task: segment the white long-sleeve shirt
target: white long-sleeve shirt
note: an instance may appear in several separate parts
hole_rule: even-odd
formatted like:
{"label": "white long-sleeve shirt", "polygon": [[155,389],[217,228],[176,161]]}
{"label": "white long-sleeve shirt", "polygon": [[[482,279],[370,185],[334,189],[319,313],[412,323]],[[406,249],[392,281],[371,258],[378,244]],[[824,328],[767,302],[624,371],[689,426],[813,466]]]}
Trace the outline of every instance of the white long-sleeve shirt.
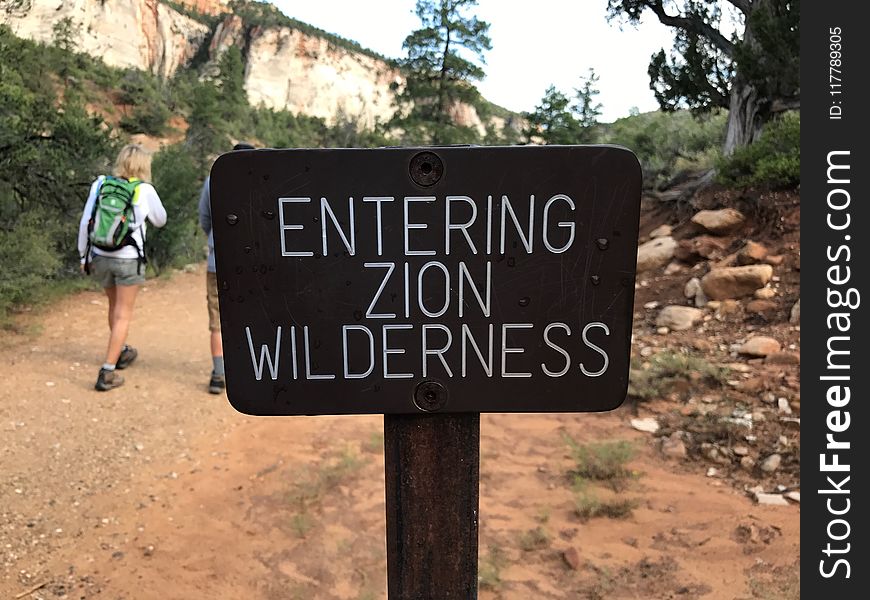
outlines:
{"label": "white long-sleeve shirt", "polygon": [[[134,199],[134,223],[130,226],[133,230],[132,237],[143,251],[147,225],[146,220],[159,228],[166,224],[167,216],[166,211],[155,189],[151,184],[144,182],[138,186]],[[84,263],[88,240],[88,225],[93,212],[94,206],[99,189],[105,177],[101,175],[92,185],[82,215],[78,235],[78,253]],[[95,248],[91,249],[92,254],[117,258],[130,258],[135,259],[139,257],[137,250],[131,246],[125,246],[115,251],[106,251]]]}

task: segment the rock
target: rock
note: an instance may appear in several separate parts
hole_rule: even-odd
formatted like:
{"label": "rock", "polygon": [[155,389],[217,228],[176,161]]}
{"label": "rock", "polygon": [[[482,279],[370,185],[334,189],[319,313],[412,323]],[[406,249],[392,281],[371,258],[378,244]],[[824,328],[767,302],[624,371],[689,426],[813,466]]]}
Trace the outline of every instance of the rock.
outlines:
{"label": "rock", "polygon": [[693,216],[691,220],[695,224],[699,225],[707,231],[716,235],[724,235],[736,231],[745,221],[744,215],[735,209],[729,208],[718,210],[703,210]]}
{"label": "rock", "polygon": [[663,272],[665,276],[670,276],[680,272],[683,270],[683,266],[677,261],[671,261],[665,268]]}
{"label": "rock", "polygon": [[671,236],[672,232],[672,227],[667,224],[662,224],[654,229],[649,233],[649,237],[652,239],[663,237]]}
{"label": "rock", "polygon": [[674,257],[681,262],[692,265],[703,260],[722,258],[729,244],[726,240],[705,235],[680,241],[674,251]]}
{"label": "rock", "polygon": [[562,556],[563,560],[568,567],[573,570],[577,570],[581,567],[581,562],[580,555],[577,549],[573,547],[570,547],[562,552]]}
{"label": "rock", "polygon": [[679,432],[674,432],[668,437],[663,439],[661,449],[664,455],[671,458],[682,459],[687,457],[687,450]]}
{"label": "rock", "polygon": [[658,307],[660,302],[656,301],[651,301],[644,304],[644,308],[647,309],[654,309]]}
{"label": "rock", "polygon": [[688,281],[684,287],[684,296],[688,299],[694,299],[698,292],[704,293],[701,287],[700,278],[694,277]]}
{"label": "rock", "polygon": [[640,351],[640,355],[645,358],[650,357],[654,352],[653,348],[649,346],[644,346]]}
{"label": "rock", "polygon": [[714,467],[709,467],[706,473],[707,478],[708,477],[715,477],[718,475],[718,471],[719,470]]}
{"label": "rock", "polygon": [[718,303],[716,310],[716,316],[721,319],[730,316],[738,314],[740,311],[740,304],[735,300],[728,299]]}
{"label": "rock", "polygon": [[692,340],[691,344],[694,349],[703,352],[711,352],[713,349],[713,343],[705,339],[698,338],[693,340]]}
{"label": "rock", "polygon": [[756,500],[759,505],[784,506],[788,506],[788,503],[781,494],[756,493],[755,496]]}
{"label": "rock", "polygon": [[637,273],[658,268],[663,266],[669,263],[673,257],[677,244],[675,240],[669,236],[657,238],[643,244],[638,247],[637,261]]}
{"label": "rock", "polygon": [[758,289],[763,288],[770,280],[773,274],[773,268],[769,265],[752,265],[737,267],[728,267],[713,269],[702,278],[701,283],[703,291],[710,299],[719,300],[738,298],[754,293]]}
{"label": "rock", "polygon": [[772,454],[763,460],[759,465],[761,470],[767,473],[773,473],[780,467],[782,458],[780,454]]}
{"label": "rock", "polygon": [[663,308],[657,317],[656,324],[659,327],[665,327],[675,331],[683,331],[691,328],[694,323],[702,319],[704,314],[701,309],[684,306],[672,305]]}
{"label": "rock", "polygon": [[755,298],[760,299],[767,300],[771,299],[776,296],[776,292],[773,288],[765,287],[758,290],[756,290],[754,294]]}
{"label": "rock", "polygon": [[785,494],[785,497],[798,503],[800,503],[800,492],[798,491],[790,491]]}
{"label": "rock", "polygon": [[755,465],[755,460],[750,456],[743,456],[740,460],[740,467],[747,471],[752,471]]}
{"label": "rock", "polygon": [[744,247],[737,253],[736,261],[738,265],[750,265],[762,262],[769,252],[764,245],[748,240]]}
{"label": "rock", "polygon": [[800,324],[800,298],[798,300],[793,306],[791,310],[790,315],[789,322],[792,324]]}
{"label": "rock", "polygon": [[630,420],[630,423],[633,428],[639,431],[650,433],[656,433],[659,429],[659,424],[656,419],[648,417],[649,418],[634,418]]}
{"label": "rock", "polygon": [[661,326],[663,327],[658,327],[656,331],[658,335],[667,335],[670,331],[668,327],[667,327]]}
{"label": "rock", "polygon": [[792,414],[792,409],[787,399],[782,397],[777,399],[778,411],[782,414],[788,415]]}
{"label": "rock", "polygon": [[777,303],[771,300],[760,299],[756,299],[747,303],[745,307],[746,312],[753,314],[758,314],[766,316],[770,316],[778,307]]}
{"label": "rock", "polygon": [[747,456],[749,453],[749,449],[745,446],[736,446],[732,448],[732,452],[737,456],[742,456],[740,457]]}
{"label": "rock", "polygon": [[784,261],[784,256],[780,255],[769,255],[762,261],[773,266],[777,266],[781,265]]}
{"label": "rock", "polygon": [[739,353],[745,355],[759,357],[765,357],[770,354],[781,351],[781,346],[779,342],[772,338],[764,336],[756,336],[748,340],[740,346]]}
{"label": "rock", "polygon": [[780,351],[782,352],[775,352],[767,355],[765,359],[765,364],[784,365],[800,365],[800,355],[792,352]]}

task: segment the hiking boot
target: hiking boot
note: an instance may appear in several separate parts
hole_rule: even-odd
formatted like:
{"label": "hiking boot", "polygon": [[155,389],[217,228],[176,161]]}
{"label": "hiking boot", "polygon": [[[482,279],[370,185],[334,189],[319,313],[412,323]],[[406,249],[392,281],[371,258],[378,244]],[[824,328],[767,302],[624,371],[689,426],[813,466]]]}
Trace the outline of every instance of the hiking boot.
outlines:
{"label": "hiking boot", "polygon": [[124,382],[123,376],[114,371],[110,371],[102,368],[99,373],[97,381],[94,388],[99,391],[106,391],[121,386]]}
{"label": "hiking boot", "polygon": [[138,351],[134,348],[126,344],[122,350],[122,351],[116,364],[116,369],[123,369],[130,365],[130,364],[134,362],[138,355]]}
{"label": "hiking boot", "polygon": [[208,391],[213,394],[220,394],[224,390],[226,386],[225,379],[225,375],[217,375],[212,372],[208,388]]}

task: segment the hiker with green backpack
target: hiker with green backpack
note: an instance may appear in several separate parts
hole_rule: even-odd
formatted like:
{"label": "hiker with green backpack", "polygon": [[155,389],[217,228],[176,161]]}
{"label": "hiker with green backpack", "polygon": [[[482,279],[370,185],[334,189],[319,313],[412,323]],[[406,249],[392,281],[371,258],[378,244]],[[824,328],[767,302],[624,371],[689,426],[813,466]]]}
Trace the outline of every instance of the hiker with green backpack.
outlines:
{"label": "hiker with green backpack", "polygon": [[130,144],[121,149],[116,161],[113,176],[99,176],[93,183],[81,218],[78,237],[78,248],[83,270],[101,283],[108,299],[108,321],[110,333],[106,356],[97,378],[95,389],[105,391],[123,385],[124,379],[116,372],[130,365],[138,355],[136,349],[125,344],[139,287],[144,281],[146,259],[144,251],[147,221],[159,228],[166,223],[166,212],[154,187],[148,182],[151,177],[151,155],[139,144]]}

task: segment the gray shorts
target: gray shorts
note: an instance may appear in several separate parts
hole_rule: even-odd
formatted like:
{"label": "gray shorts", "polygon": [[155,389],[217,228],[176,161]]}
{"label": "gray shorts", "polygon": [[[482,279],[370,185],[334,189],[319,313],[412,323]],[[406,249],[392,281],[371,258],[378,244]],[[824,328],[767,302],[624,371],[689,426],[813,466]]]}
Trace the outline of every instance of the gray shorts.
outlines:
{"label": "gray shorts", "polygon": [[91,275],[105,288],[121,286],[141,285],[145,280],[144,274],[145,268],[143,264],[139,274],[139,259],[112,258],[96,255],[90,261]]}

